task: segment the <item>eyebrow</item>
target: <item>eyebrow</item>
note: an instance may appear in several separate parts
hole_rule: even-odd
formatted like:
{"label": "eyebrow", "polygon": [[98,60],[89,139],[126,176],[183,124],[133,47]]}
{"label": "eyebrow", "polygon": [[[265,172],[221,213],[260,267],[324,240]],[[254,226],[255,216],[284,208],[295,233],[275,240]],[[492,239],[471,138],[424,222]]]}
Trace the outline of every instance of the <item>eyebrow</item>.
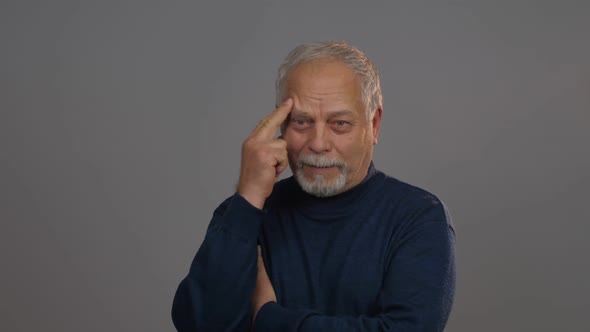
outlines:
{"label": "eyebrow", "polygon": [[[328,118],[330,118],[348,115],[354,115],[354,112],[351,111],[347,109],[343,110],[341,110],[332,112],[328,114]],[[292,114],[293,115],[298,116],[302,116],[311,118],[311,116],[308,112],[297,109],[293,109]]]}

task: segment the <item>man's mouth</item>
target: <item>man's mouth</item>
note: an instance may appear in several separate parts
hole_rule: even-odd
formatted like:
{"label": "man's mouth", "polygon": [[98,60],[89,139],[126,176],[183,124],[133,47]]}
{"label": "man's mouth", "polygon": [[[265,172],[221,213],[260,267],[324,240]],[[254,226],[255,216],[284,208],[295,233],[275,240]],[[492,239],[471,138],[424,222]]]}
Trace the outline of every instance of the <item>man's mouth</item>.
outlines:
{"label": "man's mouth", "polygon": [[300,169],[306,169],[312,172],[333,172],[336,170],[343,172],[345,167],[344,163],[340,161],[336,160],[330,160],[327,158],[323,158],[307,156],[300,159],[297,166]]}
{"label": "man's mouth", "polygon": [[331,168],[336,166],[322,166],[310,165],[306,165],[314,168]]}
{"label": "man's mouth", "polygon": [[317,172],[330,171],[338,167],[334,165],[328,166],[317,166],[315,165],[305,164],[303,165],[307,167],[310,169],[315,172]]}

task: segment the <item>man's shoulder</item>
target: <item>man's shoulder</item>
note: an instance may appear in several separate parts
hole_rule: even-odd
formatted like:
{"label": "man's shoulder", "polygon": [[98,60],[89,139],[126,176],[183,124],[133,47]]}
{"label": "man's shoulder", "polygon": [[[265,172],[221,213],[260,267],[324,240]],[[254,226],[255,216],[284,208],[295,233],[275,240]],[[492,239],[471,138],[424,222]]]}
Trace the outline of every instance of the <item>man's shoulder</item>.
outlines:
{"label": "man's shoulder", "polygon": [[441,219],[450,222],[450,218],[447,207],[439,197],[430,191],[416,185],[404,181],[381,172],[382,176],[382,184],[381,195],[392,204],[396,205],[396,208],[408,215],[414,215],[426,213],[432,215],[431,218]]}
{"label": "man's shoulder", "polygon": [[392,176],[383,173],[383,190],[406,200],[418,203],[425,203],[423,204],[436,203],[438,204],[443,203],[441,201],[435,194],[424,188],[401,180]]}

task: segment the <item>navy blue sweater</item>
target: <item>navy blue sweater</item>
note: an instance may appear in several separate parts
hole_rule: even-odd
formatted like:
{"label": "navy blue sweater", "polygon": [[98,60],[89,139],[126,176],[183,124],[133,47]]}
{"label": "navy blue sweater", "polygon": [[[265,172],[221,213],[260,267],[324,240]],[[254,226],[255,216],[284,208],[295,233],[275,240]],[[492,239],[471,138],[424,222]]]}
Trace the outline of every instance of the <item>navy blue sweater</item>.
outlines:
{"label": "navy blue sweater", "polygon": [[442,202],[430,193],[387,176],[372,166],[362,184],[331,198],[318,198],[303,192],[293,177],[277,182],[262,211],[254,207],[237,193],[227,199],[216,209],[204,240],[191,266],[188,276],[180,283],[173,304],[172,317],[178,331],[247,331],[251,328],[252,310],[252,296],[257,276],[257,244],[261,245],[264,262],[278,301],[265,304],[260,310],[254,323],[253,331],[442,331],[447,321],[453,301],[455,282],[454,255],[454,233],[450,219]]}

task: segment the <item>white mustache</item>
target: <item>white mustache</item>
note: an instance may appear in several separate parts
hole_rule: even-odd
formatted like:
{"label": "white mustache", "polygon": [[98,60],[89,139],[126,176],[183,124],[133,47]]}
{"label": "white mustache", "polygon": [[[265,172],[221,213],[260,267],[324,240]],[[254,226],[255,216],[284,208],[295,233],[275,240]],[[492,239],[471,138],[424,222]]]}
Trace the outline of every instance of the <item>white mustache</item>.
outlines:
{"label": "white mustache", "polygon": [[298,168],[302,168],[305,165],[316,167],[337,167],[341,169],[345,168],[345,164],[343,161],[336,159],[332,159],[324,156],[312,155],[306,155],[298,159],[297,164]]}

